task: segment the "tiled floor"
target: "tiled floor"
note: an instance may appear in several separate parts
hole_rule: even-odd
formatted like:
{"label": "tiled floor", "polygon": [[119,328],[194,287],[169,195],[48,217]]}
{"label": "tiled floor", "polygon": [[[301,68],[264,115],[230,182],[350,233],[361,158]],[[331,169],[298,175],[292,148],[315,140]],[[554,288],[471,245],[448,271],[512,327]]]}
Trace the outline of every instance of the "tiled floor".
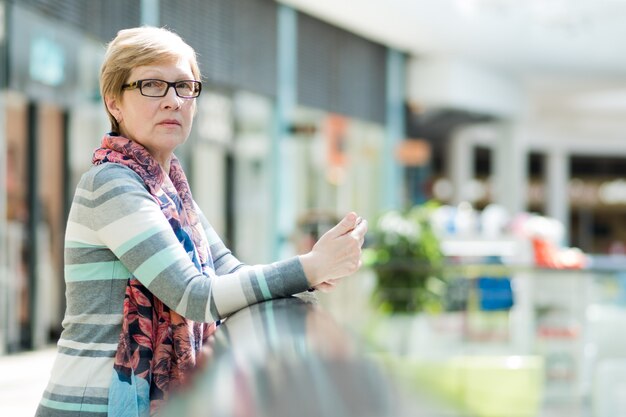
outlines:
{"label": "tiled floor", "polygon": [[54,347],[36,351],[9,355],[0,355],[0,417],[33,417],[38,403],[48,380],[56,351]]}

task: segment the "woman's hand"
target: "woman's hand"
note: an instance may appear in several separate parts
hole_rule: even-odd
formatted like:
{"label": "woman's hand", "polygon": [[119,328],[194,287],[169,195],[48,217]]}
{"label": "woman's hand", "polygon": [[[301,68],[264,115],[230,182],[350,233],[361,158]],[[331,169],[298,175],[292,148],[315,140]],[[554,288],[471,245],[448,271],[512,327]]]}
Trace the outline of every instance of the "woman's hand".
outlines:
{"label": "woman's hand", "polygon": [[338,280],[357,271],[361,265],[361,250],[367,230],[367,221],[361,218],[354,212],[349,212],[341,221],[318,240],[309,253],[300,256],[304,271],[311,287],[324,291],[332,290]]}

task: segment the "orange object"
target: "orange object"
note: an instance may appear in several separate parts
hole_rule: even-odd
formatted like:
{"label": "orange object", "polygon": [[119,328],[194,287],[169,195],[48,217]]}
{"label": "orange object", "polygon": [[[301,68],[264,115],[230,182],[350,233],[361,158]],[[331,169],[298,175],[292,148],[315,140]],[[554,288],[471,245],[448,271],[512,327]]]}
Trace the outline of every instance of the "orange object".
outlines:
{"label": "orange object", "polygon": [[532,240],[535,262],[536,266],[557,269],[580,269],[584,267],[586,263],[586,259],[584,255],[580,250],[573,248],[559,248],[550,241],[535,236]]}

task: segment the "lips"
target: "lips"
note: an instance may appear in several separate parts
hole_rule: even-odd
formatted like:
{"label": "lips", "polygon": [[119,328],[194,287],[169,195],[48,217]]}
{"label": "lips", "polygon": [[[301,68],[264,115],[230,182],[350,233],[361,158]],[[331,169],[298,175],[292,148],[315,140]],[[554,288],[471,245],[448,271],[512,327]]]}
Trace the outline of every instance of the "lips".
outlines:
{"label": "lips", "polygon": [[178,121],[174,119],[167,119],[157,123],[160,125],[171,126],[175,125],[177,126],[181,126],[181,123]]}

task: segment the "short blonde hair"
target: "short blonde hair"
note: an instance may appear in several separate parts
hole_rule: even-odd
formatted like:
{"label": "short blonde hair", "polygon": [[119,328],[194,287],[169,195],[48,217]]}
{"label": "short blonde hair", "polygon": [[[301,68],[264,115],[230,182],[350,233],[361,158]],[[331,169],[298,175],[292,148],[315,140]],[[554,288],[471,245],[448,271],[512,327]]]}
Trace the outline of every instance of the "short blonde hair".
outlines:
{"label": "short blonde hair", "polygon": [[122,93],[122,86],[126,83],[131,71],[138,66],[150,65],[160,63],[174,62],[180,59],[188,59],[195,79],[200,81],[201,77],[195,51],[179,35],[165,28],[144,26],[140,27],[120,30],[115,38],[108,44],[100,74],[100,90],[111,125],[112,132],[119,132],[119,126],[117,120],[109,111],[106,105],[106,96],[121,101]]}

